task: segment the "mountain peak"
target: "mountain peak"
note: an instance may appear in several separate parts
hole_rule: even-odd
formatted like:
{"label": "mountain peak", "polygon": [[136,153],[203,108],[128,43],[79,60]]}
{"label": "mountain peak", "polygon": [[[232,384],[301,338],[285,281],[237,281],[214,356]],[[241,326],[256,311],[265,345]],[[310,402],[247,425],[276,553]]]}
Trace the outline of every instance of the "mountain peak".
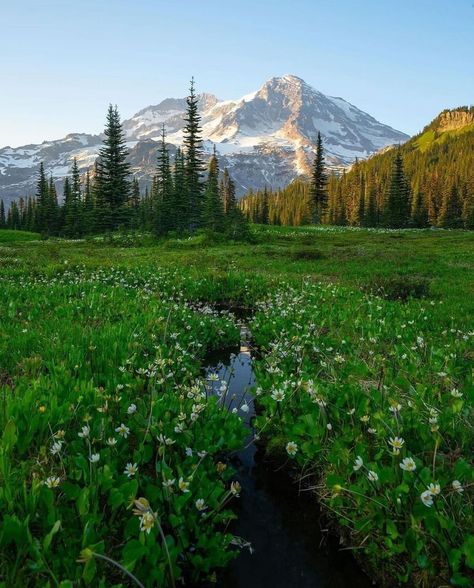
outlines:
{"label": "mountain peak", "polygon": [[[237,185],[239,193],[266,185],[276,188],[284,186],[299,175],[308,173],[312,164],[318,133],[323,136],[327,165],[337,169],[349,165],[356,158],[365,158],[389,144],[404,142],[408,137],[375,119],[342,99],[328,96],[313,88],[298,76],[290,74],[270,78],[259,89],[236,100],[220,101],[213,93],[198,94],[199,108],[202,118],[202,135],[206,151],[210,151],[214,143],[220,155],[222,168],[227,166]],[[74,133],[57,141],[15,149],[0,149],[0,197],[10,197],[32,193],[39,161],[44,161],[47,172],[60,179],[69,173],[72,160],[76,156],[82,171],[93,166],[100,146],[101,137]],[[123,123],[130,153],[130,161],[135,174],[143,182],[148,182],[155,172],[156,160],[156,143],[165,124],[168,143],[173,149],[182,144],[184,120],[187,106],[185,98],[168,98],[141,110]]]}

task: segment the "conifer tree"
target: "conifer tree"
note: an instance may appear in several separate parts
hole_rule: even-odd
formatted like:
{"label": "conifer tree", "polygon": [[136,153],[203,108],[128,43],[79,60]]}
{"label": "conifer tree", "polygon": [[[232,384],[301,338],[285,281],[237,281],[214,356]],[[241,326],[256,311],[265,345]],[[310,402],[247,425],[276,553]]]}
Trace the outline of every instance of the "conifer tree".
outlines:
{"label": "conifer tree", "polygon": [[14,200],[11,204],[8,212],[7,219],[7,225],[9,229],[15,230],[19,230],[21,227],[21,221],[20,214],[17,202]]}
{"label": "conifer tree", "polygon": [[379,222],[379,218],[377,204],[377,197],[376,188],[374,185],[370,185],[368,192],[367,199],[366,214],[365,221],[365,225],[369,227],[374,227],[378,226]]}
{"label": "conifer tree", "polygon": [[428,212],[426,207],[423,193],[419,190],[417,190],[414,195],[412,202],[411,215],[411,225],[416,228],[425,228],[429,226],[428,216]]}
{"label": "conifer tree", "polygon": [[98,161],[95,161],[94,172],[92,180],[92,195],[94,203],[93,220],[91,232],[98,234],[111,230],[111,206],[106,200],[104,195],[102,169]]}
{"label": "conifer tree", "polygon": [[173,202],[175,222],[175,228],[180,232],[188,230],[189,226],[189,205],[186,184],[185,156],[182,150],[179,147],[176,152],[173,175],[173,187],[174,191],[173,198]]}
{"label": "conifer tree", "polygon": [[264,225],[268,225],[269,223],[269,197],[267,188],[265,185],[262,198],[261,209],[260,223]]}
{"label": "conifer tree", "polygon": [[453,183],[450,189],[446,191],[444,197],[439,219],[439,226],[443,228],[447,228],[454,229],[463,227],[462,210],[457,184]]}
{"label": "conifer tree", "polygon": [[93,232],[94,218],[94,202],[92,184],[89,170],[86,174],[84,191],[83,206],[82,214],[83,228],[83,233],[89,233]]}
{"label": "conifer tree", "polygon": [[209,163],[208,177],[205,189],[204,199],[203,216],[204,226],[209,229],[220,232],[225,231],[224,218],[224,209],[219,190],[219,168],[215,145],[214,151]]}
{"label": "conifer tree", "polygon": [[48,183],[45,172],[43,161],[40,165],[36,190],[37,214],[36,225],[35,229],[39,232],[45,234],[51,234],[54,230],[54,212],[50,196]]}
{"label": "conifer tree", "polygon": [[326,187],[327,181],[327,176],[325,166],[324,148],[320,132],[318,132],[316,151],[313,167],[311,187],[311,195],[313,215],[313,224],[320,224],[323,220],[327,205],[327,191]]}
{"label": "conifer tree", "polygon": [[409,221],[410,202],[409,195],[409,187],[405,176],[402,155],[399,147],[393,163],[391,179],[387,195],[384,214],[385,218],[385,226],[392,228],[403,228],[407,226]]}
{"label": "conifer tree", "polygon": [[1,200],[0,203],[0,229],[4,229],[6,226],[6,221],[5,208],[3,200]]}
{"label": "conifer tree", "polygon": [[158,212],[155,231],[159,235],[165,235],[176,228],[174,206],[174,196],[172,178],[168,148],[166,144],[166,137],[165,128],[163,124],[160,144],[160,148],[158,152],[158,159],[155,191],[156,189]]}
{"label": "conifer tree", "polygon": [[224,213],[227,215],[229,212],[236,204],[235,185],[231,177],[227,168],[224,168],[223,175],[220,186],[220,191],[223,203],[224,209]]}
{"label": "conifer tree", "polygon": [[65,186],[64,227],[64,233],[66,236],[76,238],[81,236],[83,231],[82,222],[82,196],[80,175],[76,157],[73,160],[71,181],[67,178],[68,183],[67,188],[67,193]]}
{"label": "conifer tree", "polygon": [[105,139],[99,153],[98,167],[97,198],[107,213],[102,220],[107,226],[105,228],[113,230],[126,225],[128,220],[127,204],[130,192],[130,184],[129,180],[130,166],[127,160],[128,152],[117,106],[109,105],[105,130]]}
{"label": "conifer tree", "polygon": [[[60,229],[59,225],[60,217],[60,213],[58,200],[56,188],[53,176],[50,175],[48,190],[48,215],[47,213],[49,227],[52,234],[58,234]],[[28,214],[28,210],[25,210],[25,222],[29,222],[27,220]],[[28,209],[28,203],[26,208]]]}
{"label": "conifer tree", "polygon": [[185,147],[185,170],[187,201],[187,208],[185,220],[189,230],[193,231],[202,224],[202,216],[203,186],[201,178],[204,167],[202,158],[201,119],[198,108],[198,98],[195,93],[194,84],[194,78],[191,79],[190,92],[187,98],[187,111],[186,111],[183,142]]}
{"label": "conifer tree", "polygon": [[363,228],[366,224],[365,212],[366,188],[365,178],[363,173],[360,173],[359,186],[359,195],[357,216],[358,218],[358,225]]}

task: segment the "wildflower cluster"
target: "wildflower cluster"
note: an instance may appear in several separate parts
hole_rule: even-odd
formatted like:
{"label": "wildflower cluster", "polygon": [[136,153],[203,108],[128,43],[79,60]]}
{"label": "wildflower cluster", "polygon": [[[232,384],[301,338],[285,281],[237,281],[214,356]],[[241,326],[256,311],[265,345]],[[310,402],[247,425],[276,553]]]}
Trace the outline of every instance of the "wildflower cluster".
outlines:
{"label": "wildflower cluster", "polygon": [[282,439],[282,452],[294,467],[304,467],[303,481],[308,482],[308,471],[319,472],[314,487],[340,525],[349,527],[354,546],[363,545],[376,575],[381,557],[391,562],[391,573],[401,581],[412,581],[412,571],[421,566],[430,577],[448,577],[463,586],[472,564],[473,548],[470,533],[474,524],[472,505],[473,470],[470,461],[473,433],[472,407],[467,400],[472,394],[472,379],[466,358],[471,354],[473,331],[440,323],[436,313],[436,305],[417,301],[401,304],[335,286],[307,283],[301,288],[283,287],[261,304],[251,326],[256,342],[263,351],[257,366],[259,415],[256,432],[265,440]]}

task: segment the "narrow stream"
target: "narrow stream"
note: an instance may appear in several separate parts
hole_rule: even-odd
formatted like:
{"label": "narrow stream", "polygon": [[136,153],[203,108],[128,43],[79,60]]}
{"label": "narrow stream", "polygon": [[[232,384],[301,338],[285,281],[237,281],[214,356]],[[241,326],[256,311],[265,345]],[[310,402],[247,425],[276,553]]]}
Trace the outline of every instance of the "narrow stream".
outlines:
{"label": "narrow stream", "polygon": [[[261,588],[267,586],[275,588],[365,588],[373,585],[360,569],[349,551],[341,551],[335,538],[320,531],[320,513],[313,496],[304,492],[298,495],[298,490],[286,473],[276,470],[263,461],[261,454],[254,444],[250,445],[238,454],[232,463],[237,470],[237,478],[242,486],[242,493],[237,505],[238,519],[232,528],[233,533],[251,544],[252,550],[245,548],[218,579],[216,586],[220,588]],[[223,399],[230,409],[237,408],[249,429],[249,440],[253,438],[252,418],[255,414],[253,399],[250,389],[255,383],[250,344],[250,335],[246,326],[241,324],[241,349],[219,351],[207,356],[204,369],[206,374],[218,374],[220,379],[228,382],[228,390]],[[248,407],[248,412],[242,411],[241,406]]]}

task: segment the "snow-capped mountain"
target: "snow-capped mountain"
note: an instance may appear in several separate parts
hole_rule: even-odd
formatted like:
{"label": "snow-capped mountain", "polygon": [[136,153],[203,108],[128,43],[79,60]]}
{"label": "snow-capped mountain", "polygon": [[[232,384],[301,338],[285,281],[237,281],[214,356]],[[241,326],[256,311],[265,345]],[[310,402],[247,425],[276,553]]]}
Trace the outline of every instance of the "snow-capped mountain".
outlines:
{"label": "snow-capped mountain", "polygon": [[[227,166],[236,182],[240,193],[266,185],[274,187],[284,186],[298,175],[308,173],[313,157],[318,130],[323,137],[327,163],[337,169],[350,165],[356,157],[365,158],[388,145],[406,141],[408,136],[378,121],[341,98],[327,96],[313,88],[296,76],[286,75],[270,79],[259,90],[234,101],[222,101],[211,94],[201,94],[199,98],[205,150],[210,153],[215,143],[220,157],[221,166]],[[32,193],[39,164],[43,160],[47,171],[60,181],[68,173],[73,157],[77,157],[81,169],[85,170],[92,167],[101,143],[101,135],[71,134],[62,139],[16,148],[6,147],[0,150],[0,197],[7,200]],[[133,172],[144,182],[149,182],[154,172],[156,157],[156,142],[159,138],[163,122],[172,148],[182,144],[183,117],[186,107],[186,99],[169,98],[156,105],[145,108],[124,122]]]}

